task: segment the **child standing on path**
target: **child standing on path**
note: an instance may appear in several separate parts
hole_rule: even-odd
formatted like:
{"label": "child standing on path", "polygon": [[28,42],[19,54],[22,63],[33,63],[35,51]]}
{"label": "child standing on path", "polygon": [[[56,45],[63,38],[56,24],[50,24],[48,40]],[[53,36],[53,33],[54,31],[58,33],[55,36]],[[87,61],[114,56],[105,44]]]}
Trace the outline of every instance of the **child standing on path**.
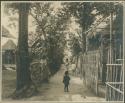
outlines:
{"label": "child standing on path", "polygon": [[64,92],[68,92],[69,90],[68,91],[69,87],[68,89],[70,79],[68,71],[65,71],[65,74],[63,78],[64,88]]}

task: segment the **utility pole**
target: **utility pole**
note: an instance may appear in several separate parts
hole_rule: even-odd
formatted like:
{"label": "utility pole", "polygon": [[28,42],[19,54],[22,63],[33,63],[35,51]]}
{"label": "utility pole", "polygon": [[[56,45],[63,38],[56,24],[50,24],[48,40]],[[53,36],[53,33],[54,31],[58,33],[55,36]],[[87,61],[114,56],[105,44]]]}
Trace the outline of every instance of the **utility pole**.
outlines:
{"label": "utility pole", "polygon": [[113,61],[113,24],[112,26],[113,22],[113,12],[111,12],[110,15],[110,65]]}
{"label": "utility pole", "polygon": [[[113,12],[111,10],[110,17],[110,50],[109,55],[110,53],[109,58],[109,64],[112,64],[113,62],[113,53],[114,55],[113,50],[113,26],[112,28],[113,24],[112,26],[113,22]],[[110,73],[109,77],[111,77],[107,80],[109,80],[109,82],[113,80],[113,75],[112,77],[113,73],[112,74],[113,70],[111,69],[113,69],[111,65],[110,67]]]}

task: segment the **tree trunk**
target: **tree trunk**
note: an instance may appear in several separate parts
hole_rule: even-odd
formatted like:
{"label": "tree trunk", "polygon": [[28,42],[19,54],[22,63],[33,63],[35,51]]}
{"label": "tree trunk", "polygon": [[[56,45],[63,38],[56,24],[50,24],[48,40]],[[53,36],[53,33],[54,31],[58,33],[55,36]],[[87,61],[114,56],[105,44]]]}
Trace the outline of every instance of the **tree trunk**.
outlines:
{"label": "tree trunk", "polygon": [[26,85],[30,83],[31,79],[30,78],[29,61],[28,45],[28,18],[29,4],[25,3],[21,3],[19,7],[19,36],[18,41],[17,56],[17,80],[16,87],[16,91],[18,91],[25,87]]}
{"label": "tree trunk", "polygon": [[86,33],[85,35],[84,30],[81,31],[83,31],[82,34],[82,53],[85,53],[86,51]]}
{"label": "tree trunk", "polygon": [[77,55],[76,58],[76,76],[78,76],[78,68],[79,70],[78,65],[79,55]]}

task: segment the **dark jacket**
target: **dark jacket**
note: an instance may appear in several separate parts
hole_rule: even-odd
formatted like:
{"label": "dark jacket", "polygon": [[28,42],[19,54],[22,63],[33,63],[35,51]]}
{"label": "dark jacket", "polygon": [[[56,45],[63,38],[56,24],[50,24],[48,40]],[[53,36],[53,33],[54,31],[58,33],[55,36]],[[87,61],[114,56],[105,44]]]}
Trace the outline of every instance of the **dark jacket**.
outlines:
{"label": "dark jacket", "polygon": [[63,78],[63,83],[66,85],[68,85],[70,80],[70,77],[67,75],[66,74]]}

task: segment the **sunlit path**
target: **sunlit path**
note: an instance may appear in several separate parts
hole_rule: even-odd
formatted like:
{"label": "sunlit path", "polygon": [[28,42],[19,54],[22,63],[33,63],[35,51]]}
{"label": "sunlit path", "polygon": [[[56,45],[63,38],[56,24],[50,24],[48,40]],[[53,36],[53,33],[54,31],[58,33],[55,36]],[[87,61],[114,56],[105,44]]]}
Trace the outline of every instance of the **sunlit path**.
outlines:
{"label": "sunlit path", "polygon": [[62,68],[64,67],[62,67],[59,72],[58,72],[50,79],[49,83],[46,83],[42,84],[42,85],[39,89],[39,94],[37,94],[37,95],[30,98],[25,99],[25,100],[42,101],[42,100],[45,101],[103,101],[106,99],[98,97],[86,88],[84,86],[82,80],[79,79],[79,78],[71,76],[71,79],[69,88],[70,88],[68,93],[66,92],[64,92],[62,80],[63,76],[65,70]]}

